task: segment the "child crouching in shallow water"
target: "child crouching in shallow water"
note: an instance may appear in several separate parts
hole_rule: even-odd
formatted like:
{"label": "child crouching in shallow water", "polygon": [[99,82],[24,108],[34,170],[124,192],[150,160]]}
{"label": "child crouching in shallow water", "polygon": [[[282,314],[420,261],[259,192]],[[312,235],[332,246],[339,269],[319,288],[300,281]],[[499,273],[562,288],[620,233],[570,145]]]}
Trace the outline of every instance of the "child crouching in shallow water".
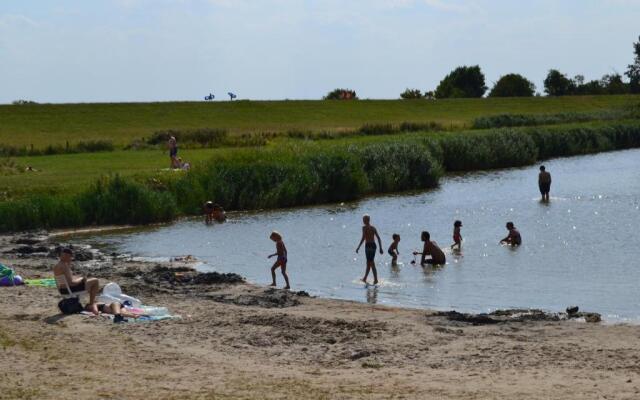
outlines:
{"label": "child crouching in shallow water", "polygon": [[396,265],[397,263],[397,258],[399,254],[398,245],[400,241],[400,235],[396,233],[395,232],[392,236],[393,241],[392,242],[388,249],[388,253],[392,258],[392,265]]}
{"label": "child crouching in shallow water", "polygon": [[290,286],[288,276],[286,272],[287,260],[287,250],[281,236],[278,232],[274,231],[270,234],[270,239],[276,243],[276,253],[269,255],[268,258],[272,257],[277,256],[277,260],[273,265],[271,269],[272,278],[272,282],[271,286],[276,286],[276,276],[275,272],[278,267],[281,267],[281,272],[285,280],[286,284],[285,289],[290,289]]}

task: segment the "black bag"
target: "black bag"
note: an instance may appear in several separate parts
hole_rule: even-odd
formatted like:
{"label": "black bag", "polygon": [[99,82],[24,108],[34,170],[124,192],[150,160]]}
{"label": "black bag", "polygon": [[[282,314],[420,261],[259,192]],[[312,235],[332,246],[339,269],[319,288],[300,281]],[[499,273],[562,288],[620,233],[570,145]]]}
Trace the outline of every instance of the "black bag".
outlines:
{"label": "black bag", "polygon": [[59,309],[63,314],[67,315],[79,313],[83,311],[83,308],[79,301],[78,297],[71,297],[73,298],[68,298],[61,300],[58,304]]}

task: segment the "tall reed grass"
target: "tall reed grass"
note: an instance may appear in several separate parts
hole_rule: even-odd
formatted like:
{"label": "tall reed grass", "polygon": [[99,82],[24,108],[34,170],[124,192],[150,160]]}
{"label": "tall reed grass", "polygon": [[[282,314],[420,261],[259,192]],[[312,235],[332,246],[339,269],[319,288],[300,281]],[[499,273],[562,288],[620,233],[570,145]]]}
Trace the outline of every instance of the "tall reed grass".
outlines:
{"label": "tall reed grass", "polygon": [[338,140],[301,142],[293,141],[277,146],[229,149],[210,161],[197,165],[187,174],[164,174],[146,182],[114,177],[103,178],[79,195],[53,197],[43,196],[0,202],[0,231],[13,231],[40,228],[56,228],[100,224],[142,224],[173,219],[177,216],[199,214],[204,201],[213,200],[228,209],[259,209],[353,200],[369,194],[435,187],[444,171],[465,171],[526,165],[542,159],[620,149],[640,147],[640,122],[631,121],[612,125],[587,127],[546,127],[497,129],[484,132],[473,131],[430,134],[416,133],[399,136],[367,136]]}
{"label": "tall reed grass", "polygon": [[507,127],[518,127],[531,126],[552,125],[596,121],[605,121],[618,120],[628,118],[640,118],[640,113],[637,108],[630,107],[626,109],[601,111],[595,112],[578,112],[547,114],[500,114],[475,118],[472,123],[472,129],[487,129]]}

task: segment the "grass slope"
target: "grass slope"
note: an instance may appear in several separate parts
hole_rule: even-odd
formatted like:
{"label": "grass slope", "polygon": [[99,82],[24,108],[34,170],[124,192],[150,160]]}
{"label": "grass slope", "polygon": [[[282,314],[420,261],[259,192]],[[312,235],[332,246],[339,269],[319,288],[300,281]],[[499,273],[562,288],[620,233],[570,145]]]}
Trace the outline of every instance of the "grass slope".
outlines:
{"label": "grass slope", "polygon": [[635,105],[640,102],[640,96],[580,96],[556,98],[510,98],[458,99],[431,101],[375,100],[347,101],[274,101],[196,102],[135,103],[86,104],[0,105],[0,143],[7,145],[43,147],[50,145],[65,145],[67,141],[72,144],[82,140],[110,140],[117,145],[127,145],[134,139],[151,135],[154,131],[169,129],[224,128],[233,133],[279,131],[294,129],[313,130],[333,130],[357,128],[366,123],[399,123],[404,121],[419,122],[432,121],[455,127],[469,127],[475,117],[506,113],[529,114],[572,112],[590,112]]}

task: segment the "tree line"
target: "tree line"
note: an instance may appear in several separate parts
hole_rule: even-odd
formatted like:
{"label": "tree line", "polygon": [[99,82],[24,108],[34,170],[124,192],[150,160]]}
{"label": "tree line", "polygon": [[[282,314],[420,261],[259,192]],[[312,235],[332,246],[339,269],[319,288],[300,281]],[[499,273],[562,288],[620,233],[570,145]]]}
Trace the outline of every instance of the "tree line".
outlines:
{"label": "tree line", "polygon": [[[637,42],[633,43],[634,57],[633,63],[628,65],[625,75],[628,81],[619,73],[605,74],[601,79],[586,81],[584,75],[577,75],[572,78],[555,69],[550,69],[544,81],[544,92],[549,96],[584,95],[640,94],[640,36]],[[403,99],[479,98],[484,96],[488,89],[485,83],[485,76],[479,65],[457,67],[441,80],[435,91],[424,91],[408,88],[399,95]],[[488,93],[488,97],[530,97],[538,95],[535,84],[522,75],[515,73],[510,73],[500,77]],[[344,100],[358,99],[355,91],[350,89],[335,89],[325,96],[325,100],[339,99]]]}

